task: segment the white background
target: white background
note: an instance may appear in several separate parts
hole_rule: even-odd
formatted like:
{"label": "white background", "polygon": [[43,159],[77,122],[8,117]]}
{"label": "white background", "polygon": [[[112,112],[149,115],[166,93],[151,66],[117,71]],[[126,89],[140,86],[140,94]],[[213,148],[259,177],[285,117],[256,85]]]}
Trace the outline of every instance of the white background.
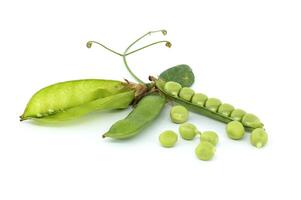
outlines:
{"label": "white background", "polygon": [[[10,0],[0,2],[0,74],[1,107],[0,150],[0,199],[6,200],[17,199],[45,200],[76,199],[234,199],[300,199],[300,154],[301,150],[300,113],[301,22],[300,1],[257,0],[247,1],[238,0],[220,1],[140,1],[136,0],[118,1],[61,1]],[[56,126],[43,126],[30,122],[19,122],[18,118],[32,94],[44,86],[61,81],[86,78],[119,79],[127,78],[133,80],[125,69],[121,58],[98,47],[87,49],[84,44],[89,40],[96,40],[104,43],[121,53],[130,42],[145,32],[163,28],[168,30],[168,36],[154,34],[139,45],[163,39],[169,39],[173,44],[171,50],[160,45],[128,57],[129,63],[134,71],[145,81],[148,75],[157,75],[166,68],[183,63],[190,65],[196,74],[195,90],[216,97],[260,116],[269,134],[269,144],[264,148],[258,150],[250,145],[248,136],[242,141],[233,141],[226,137],[224,124],[191,113],[189,121],[197,125],[200,130],[216,130],[220,137],[216,155],[211,162],[198,161],[194,153],[198,138],[193,141],[180,140],[174,148],[168,149],[160,147],[158,140],[159,132],[168,129],[177,130],[178,126],[171,123],[168,116],[170,107],[166,107],[161,116],[138,136],[126,141],[101,140],[101,135],[117,120],[126,116],[130,109],[119,112],[94,113],[70,123]]]}

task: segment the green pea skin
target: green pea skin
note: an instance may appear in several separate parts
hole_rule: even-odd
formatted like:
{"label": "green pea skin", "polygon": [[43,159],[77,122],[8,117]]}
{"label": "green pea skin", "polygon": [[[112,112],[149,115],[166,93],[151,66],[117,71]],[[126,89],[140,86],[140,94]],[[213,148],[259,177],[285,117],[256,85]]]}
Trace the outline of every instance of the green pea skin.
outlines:
{"label": "green pea skin", "polygon": [[229,116],[234,109],[234,107],[232,105],[225,103],[221,105],[220,106],[218,109],[218,113],[219,113],[225,116]]}
{"label": "green pea skin", "polygon": [[186,122],[188,120],[189,114],[188,110],[183,106],[179,105],[175,106],[173,106],[170,112],[170,117],[172,121],[173,122],[179,124]]}
{"label": "green pea skin", "polygon": [[182,138],[186,140],[190,140],[194,139],[194,138],[198,132],[198,131],[195,125],[194,125],[190,123],[184,123],[179,126],[179,132]]}
{"label": "green pea skin", "polygon": [[180,90],[179,97],[187,101],[191,101],[192,98],[194,94],[194,92],[191,88],[185,87],[184,87]]}
{"label": "green pea skin", "polygon": [[233,120],[237,121],[241,121],[243,117],[246,113],[244,110],[240,109],[234,109],[231,114],[230,116]]}
{"label": "green pea skin", "polygon": [[215,153],[216,149],[214,145],[209,142],[205,141],[201,141],[197,147],[196,146],[195,153],[196,155],[200,160],[207,161],[212,159]]}
{"label": "green pea skin", "polygon": [[268,136],[266,132],[263,128],[257,128],[253,130],[250,137],[250,143],[257,148],[261,148],[265,146],[268,140]]}
{"label": "green pea skin", "polygon": [[262,124],[257,116],[253,114],[249,113],[248,113],[244,115],[242,119],[242,124],[253,128],[262,128],[263,126],[263,124]]}
{"label": "green pea skin", "polygon": [[221,104],[221,101],[219,99],[215,98],[208,98],[208,99],[205,104],[205,107],[210,110],[214,112],[216,112]]}
{"label": "green pea skin", "polygon": [[236,140],[242,139],[244,137],[245,133],[244,127],[243,126],[240,122],[236,121],[232,121],[228,123],[226,127],[226,131],[229,138]]}
{"label": "green pea skin", "polygon": [[159,137],[160,144],[164,147],[173,147],[176,143],[178,139],[178,135],[173,131],[169,130],[162,132]]}
{"label": "green pea skin", "polygon": [[212,131],[205,131],[201,133],[200,138],[201,141],[206,141],[210,143],[215,146],[217,145],[219,139],[218,138],[218,134],[217,136],[216,132]]}
{"label": "green pea skin", "polygon": [[191,102],[195,105],[201,106],[203,107],[205,103],[208,98],[205,94],[200,93],[196,93],[192,98]]}
{"label": "green pea skin", "polygon": [[182,87],[179,83],[172,81],[168,81],[170,82],[166,82],[164,86],[164,91],[169,94],[175,97],[177,97]]}

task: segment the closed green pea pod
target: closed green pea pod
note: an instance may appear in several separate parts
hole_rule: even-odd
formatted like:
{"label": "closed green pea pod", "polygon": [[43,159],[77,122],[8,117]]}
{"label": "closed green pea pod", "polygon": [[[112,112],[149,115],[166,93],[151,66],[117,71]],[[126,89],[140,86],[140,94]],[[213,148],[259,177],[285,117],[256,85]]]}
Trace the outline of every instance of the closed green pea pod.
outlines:
{"label": "closed green pea pod", "polygon": [[32,96],[20,120],[33,119],[37,119],[48,122],[54,122],[72,119],[78,117],[95,110],[119,109],[123,108],[127,108],[134,98],[135,91],[128,86],[127,83],[111,80],[89,79],[79,80],[63,82],[51,85],[40,90]]}
{"label": "closed green pea pod", "polygon": [[125,139],[131,137],[132,137],[142,131],[143,127],[144,128],[157,118],[157,117],[161,112],[165,104],[165,97],[160,95],[155,94],[151,94],[142,98],[137,105],[129,115],[124,119],[118,121],[112,125],[108,132],[107,132],[102,136],[105,137],[110,137],[116,139]]}
{"label": "closed green pea pod", "polygon": [[205,94],[200,93],[196,93],[192,98],[191,103],[198,106],[204,106],[205,103],[208,98]]}
{"label": "closed green pea pod", "polygon": [[187,101],[191,101],[192,96],[194,95],[194,91],[190,88],[186,87],[184,87],[180,90],[179,97]]}
{"label": "closed green pea pod", "polygon": [[219,99],[215,98],[208,98],[208,99],[205,104],[205,107],[214,112],[216,112],[221,104],[221,101]]}
{"label": "closed green pea pod", "polygon": [[241,121],[243,117],[246,113],[244,110],[240,109],[234,109],[231,114],[230,116],[233,120],[237,121]]}
{"label": "closed green pea pod", "polygon": [[231,105],[226,103],[222,104],[218,109],[218,113],[223,114],[221,115],[229,116],[234,109],[235,108]]}

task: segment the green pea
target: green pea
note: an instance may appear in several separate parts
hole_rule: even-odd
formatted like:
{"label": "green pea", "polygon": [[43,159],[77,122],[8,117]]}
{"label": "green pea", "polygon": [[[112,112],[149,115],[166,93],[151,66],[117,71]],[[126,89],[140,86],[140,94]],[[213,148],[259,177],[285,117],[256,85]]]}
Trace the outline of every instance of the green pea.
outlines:
{"label": "green pea", "polygon": [[196,146],[195,152],[196,156],[201,160],[207,161],[212,159],[215,153],[216,149],[214,145],[209,142],[205,141],[201,141],[197,147]]}
{"label": "green pea", "polygon": [[176,143],[178,139],[178,138],[177,134],[173,131],[169,130],[162,132],[159,137],[160,144],[164,147],[173,147]]}
{"label": "green pea", "polygon": [[243,126],[240,122],[236,121],[232,121],[228,123],[226,127],[226,131],[229,138],[236,140],[242,139],[244,137],[245,131]]}
{"label": "green pea", "polygon": [[198,132],[197,127],[190,123],[184,123],[179,126],[179,130],[180,134],[181,135],[183,139],[187,140],[191,140],[194,139],[194,138]]}
{"label": "green pea", "polygon": [[209,142],[213,145],[215,146],[218,142],[218,135],[213,131],[205,131],[201,133],[200,138],[201,141],[205,141]]}
{"label": "green pea", "polygon": [[192,98],[191,102],[195,105],[202,106],[204,106],[205,103],[208,98],[205,94],[200,93],[196,93]]}
{"label": "green pea", "polygon": [[242,121],[243,125],[244,125],[254,128],[262,128],[263,126],[263,124],[262,124],[257,116],[253,114],[248,113],[244,115],[242,119]]}
{"label": "green pea", "polygon": [[192,96],[194,95],[194,91],[190,88],[186,87],[184,87],[180,90],[179,97],[187,101],[191,101]]}
{"label": "green pea", "polygon": [[268,136],[264,129],[262,128],[257,128],[253,130],[250,137],[250,141],[252,145],[258,148],[261,148],[266,145],[266,144],[268,140]]}
{"label": "green pea", "polygon": [[165,83],[164,88],[165,91],[169,94],[176,97],[178,96],[178,94],[180,91],[182,87],[179,83],[172,81],[168,81],[170,82]]}
{"label": "green pea", "polygon": [[189,114],[188,110],[183,106],[179,105],[175,106],[173,106],[170,112],[170,117],[172,121],[172,122],[180,124],[181,123],[183,123],[187,121],[188,120]]}
{"label": "green pea", "polygon": [[219,99],[215,98],[208,98],[208,99],[205,104],[205,107],[214,112],[216,112],[221,104],[221,101]]}
{"label": "green pea", "polygon": [[246,113],[244,110],[240,109],[234,109],[231,114],[230,116],[233,120],[237,121],[241,121],[243,117]]}
{"label": "green pea", "polygon": [[232,105],[225,103],[221,105],[220,106],[218,109],[218,113],[219,113],[225,116],[229,116],[234,109],[234,107]]}

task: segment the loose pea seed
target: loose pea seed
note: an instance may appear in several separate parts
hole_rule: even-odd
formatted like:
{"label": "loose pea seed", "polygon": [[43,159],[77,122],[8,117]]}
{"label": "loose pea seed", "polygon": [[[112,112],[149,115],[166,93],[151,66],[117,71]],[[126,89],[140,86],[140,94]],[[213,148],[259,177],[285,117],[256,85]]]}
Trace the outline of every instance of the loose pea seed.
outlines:
{"label": "loose pea seed", "polygon": [[250,141],[252,145],[258,148],[261,148],[266,145],[268,139],[268,135],[267,134],[263,128],[257,128],[253,130],[250,137]]}
{"label": "loose pea seed", "polygon": [[262,124],[257,116],[253,114],[248,113],[244,115],[242,119],[242,123],[247,126],[254,128],[262,128],[263,126],[263,124]]}
{"label": "loose pea seed", "polygon": [[170,113],[170,117],[172,121],[172,122],[180,124],[181,123],[183,123],[187,121],[189,116],[189,112],[188,111],[184,106],[178,105],[177,106],[173,106]]}
{"label": "loose pea seed", "polygon": [[243,126],[240,122],[236,121],[231,121],[233,122],[229,122],[226,127],[226,131],[229,138],[236,140],[242,139],[245,133],[244,127]]}
{"label": "loose pea seed", "polygon": [[205,141],[209,142],[213,145],[214,145],[215,147],[218,142],[218,135],[213,131],[205,131],[201,133],[200,138],[201,141]]}
{"label": "loose pea seed", "polygon": [[207,161],[212,159],[215,153],[216,149],[214,145],[213,145],[209,142],[205,141],[201,141],[197,147],[196,146],[195,152],[196,156],[201,160]]}
{"label": "loose pea seed", "polygon": [[241,121],[243,117],[246,113],[244,110],[240,109],[237,109],[233,110],[230,116],[233,120],[237,121]]}
{"label": "loose pea seed", "polygon": [[194,124],[189,123],[185,123],[179,126],[179,128],[180,135],[181,135],[183,139],[188,140],[193,140],[196,135],[198,131],[196,127],[197,126],[192,125]]}
{"label": "loose pea seed", "polygon": [[204,106],[205,103],[208,98],[205,94],[200,93],[196,93],[192,98],[191,102],[195,105],[202,106]]}
{"label": "loose pea seed", "polygon": [[221,105],[218,109],[218,113],[219,113],[225,116],[229,116],[234,109],[234,107],[232,105],[225,103]]}
{"label": "loose pea seed", "polygon": [[221,101],[219,99],[215,98],[208,98],[208,99],[205,104],[205,107],[214,112],[216,112],[221,104]]}
{"label": "loose pea seed", "polygon": [[165,83],[164,88],[165,92],[166,92],[171,95],[177,97],[182,87],[179,83],[172,81],[168,81],[170,82]]}
{"label": "loose pea seed", "polygon": [[194,91],[190,88],[186,87],[184,87],[180,90],[179,97],[187,101],[191,101],[192,96],[194,95]]}
{"label": "loose pea seed", "polygon": [[178,139],[178,138],[177,134],[173,131],[169,130],[162,132],[159,137],[160,144],[164,147],[173,147],[176,143]]}

